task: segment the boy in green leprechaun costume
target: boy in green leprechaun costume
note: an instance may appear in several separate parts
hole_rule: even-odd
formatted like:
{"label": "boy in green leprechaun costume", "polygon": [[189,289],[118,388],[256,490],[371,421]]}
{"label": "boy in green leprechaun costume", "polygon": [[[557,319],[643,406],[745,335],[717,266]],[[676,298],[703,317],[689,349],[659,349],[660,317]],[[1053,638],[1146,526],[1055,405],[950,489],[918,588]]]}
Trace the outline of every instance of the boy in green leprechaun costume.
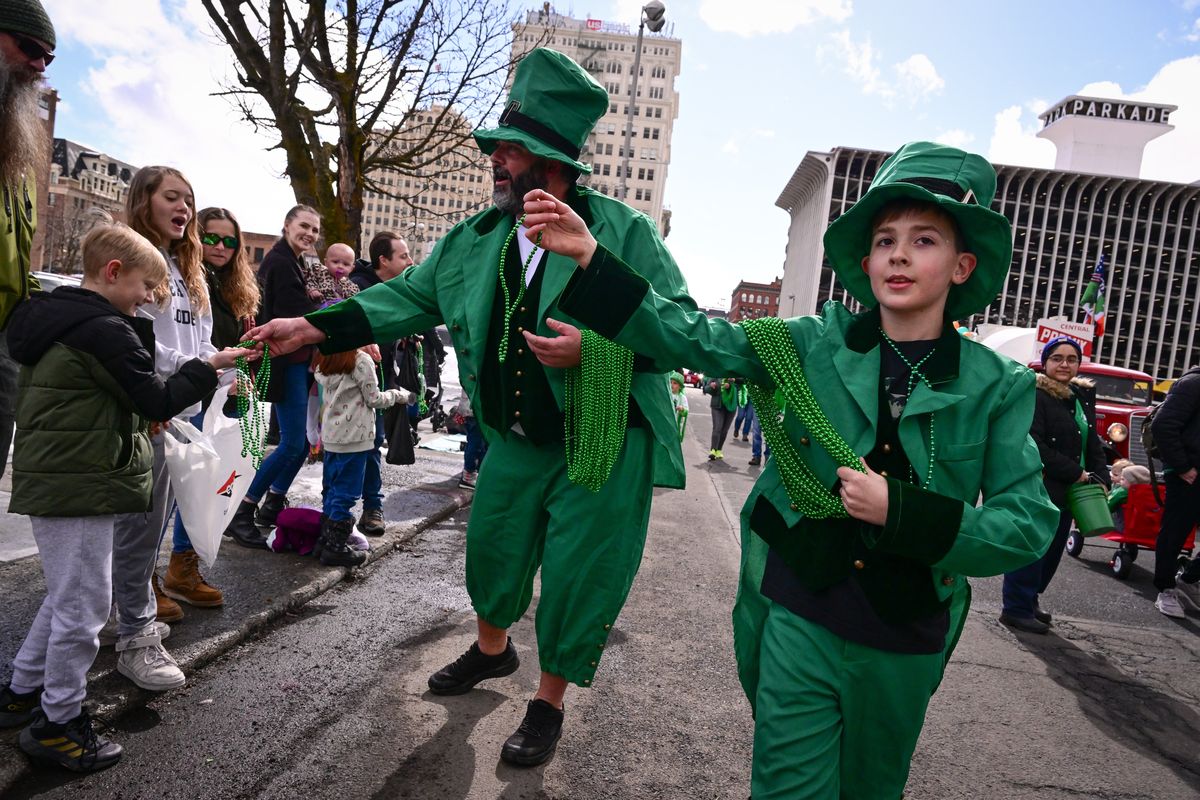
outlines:
{"label": "boy in green leprechaun costume", "polygon": [[[742,509],[743,556],[733,630],[740,677],[755,714],[753,798],[900,798],[929,701],[963,625],[969,599],[967,576],[998,575],[1036,560],[1048,546],[1058,514],[1043,489],[1039,452],[1029,436],[1034,404],[1034,375],[1024,367],[956,334],[951,321],[979,312],[998,294],[1011,258],[1010,223],[989,208],[995,189],[995,171],[982,157],[923,141],[904,146],[881,166],[867,194],[829,227],[824,239],[826,253],[844,287],[869,310],[854,316],[841,304],[827,303],[819,316],[729,324],[662,297],[633,267],[641,268],[593,239],[567,205],[536,191],[526,197],[526,223],[547,249],[569,256],[582,266],[566,289],[558,307],[592,330],[654,358],[748,380],[772,456]],[[544,344],[529,334],[535,352]]]}
{"label": "boy in green leprechaun costume", "polygon": [[[572,260],[546,252],[525,236],[521,219],[524,194],[538,187],[568,204],[607,248],[640,267],[657,292],[695,309],[680,273],[649,218],[614,199],[575,184],[590,168],[579,161],[581,147],[609,104],[608,93],[571,59],[549,49],[534,49],[516,67],[508,103],[495,129],[475,131],[475,139],[493,165],[495,206],[453,227],[422,263],[343,302],[302,319],[275,320],[251,332],[253,339],[267,342],[273,355],[315,342],[323,352],[346,351],[370,342],[388,342],[445,322],[455,345],[461,381],[490,445],[479,475],[467,535],[466,582],[478,619],[479,638],[464,655],[429,678],[435,694],[462,694],[484,679],[512,674],[518,667],[517,651],[505,632],[529,608],[535,574],[541,569],[541,593],[535,621],[542,678],[521,727],[503,745],[500,757],[512,764],[533,765],[552,757],[561,732],[567,682],[590,687],[606,643],[640,564],[654,486],[683,487],[684,473],[676,418],[664,383],[673,365],[660,366],[586,330],[580,332],[558,308],[560,294],[576,269]],[[571,333],[551,340],[541,365],[521,335],[527,330],[547,336],[569,329]]]}

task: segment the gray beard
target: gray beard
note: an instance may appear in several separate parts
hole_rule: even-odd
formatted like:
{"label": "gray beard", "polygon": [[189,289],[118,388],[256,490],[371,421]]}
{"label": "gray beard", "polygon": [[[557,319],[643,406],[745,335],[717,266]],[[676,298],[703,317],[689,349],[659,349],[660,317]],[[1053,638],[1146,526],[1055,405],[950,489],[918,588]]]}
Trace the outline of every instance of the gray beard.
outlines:
{"label": "gray beard", "polygon": [[50,142],[40,109],[41,79],[35,72],[31,79],[27,74],[14,72],[8,64],[0,59],[0,141],[4,145],[0,157],[0,185],[15,185],[23,179],[33,179],[36,174],[47,166],[50,156]]}
{"label": "gray beard", "polygon": [[506,214],[519,218],[523,213],[524,196],[534,189],[546,189],[547,185],[545,171],[540,164],[535,163],[522,174],[511,179],[508,187],[501,189],[493,189],[493,204]]}

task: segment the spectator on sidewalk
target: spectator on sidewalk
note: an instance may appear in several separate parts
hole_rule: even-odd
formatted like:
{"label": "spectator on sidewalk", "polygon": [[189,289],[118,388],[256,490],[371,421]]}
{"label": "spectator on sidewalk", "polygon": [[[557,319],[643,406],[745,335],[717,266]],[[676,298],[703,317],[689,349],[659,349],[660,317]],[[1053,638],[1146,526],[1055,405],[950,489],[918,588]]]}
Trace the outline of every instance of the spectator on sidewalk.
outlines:
{"label": "spectator on sidewalk", "polygon": [[[750,466],[761,466],[764,454],[763,438],[761,422],[756,414],[752,426],[752,436],[751,441],[752,453],[752,457],[748,462]],[[771,453],[769,443],[765,449],[765,456],[769,458]]]}
{"label": "spectator on sidewalk", "polygon": [[355,266],[355,252],[350,246],[342,243],[334,243],[327,247],[323,264],[318,262],[306,262],[304,281],[310,300],[322,307],[355,295],[359,290],[358,284],[348,278]]}
{"label": "spectator on sidewalk", "polygon": [[462,425],[467,440],[464,452],[464,466],[458,487],[474,490],[480,467],[488,449],[488,445],[473,411],[468,394],[464,391],[455,410],[455,422]]}
{"label": "spectator on sidewalk", "polygon": [[[253,539],[256,527],[273,528],[278,514],[287,504],[286,495],[308,452],[307,425],[308,401],[312,380],[310,365],[314,348],[302,347],[295,351],[272,358],[270,381],[267,390],[267,399],[273,403],[279,420],[280,440],[274,451],[262,462],[249,489],[230,522],[230,536]],[[309,298],[303,279],[305,266],[302,256],[314,247],[320,234],[321,218],[316,210],[306,205],[296,205],[286,213],[281,237],[266,255],[258,271],[263,296],[258,322],[312,312],[319,306]]]}
{"label": "spectator on sidewalk", "polygon": [[733,431],[734,439],[741,438],[743,442],[749,442],[751,430],[755,419],[754,407],[750,401],[748,387],[740,385],[737,397],[738,407],[734,423]]}
{"label": "spectator on sidewalk", "polygon": [[676,420],[681,442],[684,437],[689,408],[684,386],[684,379],[681,373],[675,372],[670,374],[669,385],[671,394],[672,404],[675,411]]}
{"label": "spectator on sidewalk", "polygon": [[1001,622],[1015,629],[1040,634],[1048,633],[1053,616],[1040,608],[1039,598],[1048,588],[1058,568],[1073,520],[1068,500],[1068,490],[1072,484],[1097,480],[1107,485],[1109,476],[1101,442],[1096,432],[1094,381],[1077,376],[1083,352],[1078,343],[1067,337],[1057,337],[1046,343],[1041,354],[1042,371],[1037,376],[1035,409],[1030,433],[1036,443],[1044,465],[1043,480],[1047,492],[1059,510],[1058,524],[1049,548],[1038,561],[1004,574]]}
{"label": "spectator on sidewalk", "polygon": [[1155,606],[1164,615],[1176,618],[1185,617],[1185,607],[1200,612],[1200,558],[1194,558],[1187,567],[1176,574],[1178,557],[1189,533],[1200,521],[1200,482],[1197,477],[1200,466],[1200,367],[1191,367],[1172,385],[1162,405],[1156,412],[1151,423],[1151,430],[1163,464],[1165,495],[1161,527],[1156,541],[1154,583],[1159,592]]}
{"label": "spectator on sidewalk", "polygon": [[13,315],[8,332],[14,357],[22,364],[10,512],[30,515],[46,583],[47,595],[13,663],[12,683],[0,692],[0,726],[31,723],[19,736],[19,745],[35,761],[90,773],[118,762],[123,748],[96,733],[81,704],[86,694],[87,673],[98,651],[98,635],[112,603],[114,528],[143,526],[151,496],[154,460],[146,422],[167,420],[200,400],[217,386],[217,369],[232,366],[235,352],[228,350],[183,362],[165,381],[156,373],[154,324],[135,315],[139,307],[153,301],[156,288],[168,279],[167,263],[152,244],[124,225],[103,224],[90,231],[82,243],[84,277],[80,287],[62,287],[22,305]]}
{"label": "spectator on sidewalk", "polygon": [[50,161],[50,145],[40,107],[43,73],[54,58],[55,30],[40,0],[6,0],[0,18],[0,190],[0,367],[0,477],[4,474],[12,441],[17,388],[18,366],[9,353],[5,328],[14,309],[41,287],[32,275],[31,248],[37,224],[36,174]]}

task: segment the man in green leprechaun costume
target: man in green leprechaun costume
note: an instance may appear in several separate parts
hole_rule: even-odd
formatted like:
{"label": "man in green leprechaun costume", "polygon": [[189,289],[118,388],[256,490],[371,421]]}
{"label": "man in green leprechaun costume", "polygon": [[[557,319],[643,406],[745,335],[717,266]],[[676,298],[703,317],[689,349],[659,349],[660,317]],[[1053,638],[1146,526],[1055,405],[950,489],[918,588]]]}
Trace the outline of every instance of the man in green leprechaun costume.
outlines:
{"label": "man in green leprechaun costume", "polygon": [[740,676],[755,713],[753,799],[900,798],[928,704],[963,625],[970,597],[966,576],[998,575],[1032,562],[1048,547],[1058,515],[1043,488],[1039,452],[1029,436],[1034,406],[1034,375],[1024,367],[958,335],[951,322],[986,308],[1003,284],[1011,256],[1010,223],[991,209],[996,174],[984,158],[934,143],[905,145],[881,166],[868,192],[824,234],[825,252],[846,289],[869,310],[853,316],[841,303],[827,303],[820,316],[730,324],[671,301],[633,269],[641,266],[597,242],[568,206],[540,191],[526,196],[526,223],[547,249],[572,257],[581,267],[560,299],[560,308],[601,335],[657,359],[748,380],[772,456],[742,509],[743,559],[733,627]]}
{"label": "man in green leprechaun costume", "polygon": [[[304,319],[276,320],[250,333],[278,355],[305,343],[319,343],[323,352],[345,351],[370,342],[387,342],[444,322],[454,340],[461,380],[490,445],[480,471],[467,536],[467,586],[478,617],[479,638],[464,655],[429,678],[431,692],[461,694],[483,679],[511,674],[518,666],[517,651],[505,632],[530,605],[535,572],[542,568],[536,627],[542,674],[539,688],[518,731],[502,746],[502,759],[520,765],[540,764],[552,755],[560,735],[566,684],[591,685],[610,631],[622,607],[641,560],[654,486],[683,487],[684,475],[678,432],[664,377],[671,370],[566,322],[558,299],[576,267],[569,259],[545,252],[524,235],[521,211],[524,193],[539,187],[570,206],[604,245],[640,267],[659,293],[693,308],[682,277],[649,218],[618,201],[576,185],[576,177],[591,170],[578,160],[586,137],[610,104],[606,91],[568,57],[547,49],[534,49],[519,62],[499,127],[473,134],[493,165],[495,206],[455,226],[424,261],[395,278]],[[522,336],[527,330],[547,337],[542,366]]]}

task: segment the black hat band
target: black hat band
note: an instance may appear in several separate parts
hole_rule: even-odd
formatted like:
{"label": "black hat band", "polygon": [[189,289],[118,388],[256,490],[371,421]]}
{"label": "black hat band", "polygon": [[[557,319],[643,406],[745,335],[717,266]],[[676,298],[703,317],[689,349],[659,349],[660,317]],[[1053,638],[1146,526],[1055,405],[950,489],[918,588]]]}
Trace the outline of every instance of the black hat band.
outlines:
{"label": "black hat band", "polygon": [[512,127],[525,132],[560,151],[574,160],[578,160],[582,151],[564,137],[545,125],[519,111],[520,102],[514,100],[509,103],[499,119],[499,126],[504,127]]}
{"label": "black hat band", "polygon": [[974,192],[970,189],[964,189],[956,182],[940,178],[928,177],[909,177],[897,181],[915,185],[934,193],[949,197],[958,202],[973,204],[978,204]]}

